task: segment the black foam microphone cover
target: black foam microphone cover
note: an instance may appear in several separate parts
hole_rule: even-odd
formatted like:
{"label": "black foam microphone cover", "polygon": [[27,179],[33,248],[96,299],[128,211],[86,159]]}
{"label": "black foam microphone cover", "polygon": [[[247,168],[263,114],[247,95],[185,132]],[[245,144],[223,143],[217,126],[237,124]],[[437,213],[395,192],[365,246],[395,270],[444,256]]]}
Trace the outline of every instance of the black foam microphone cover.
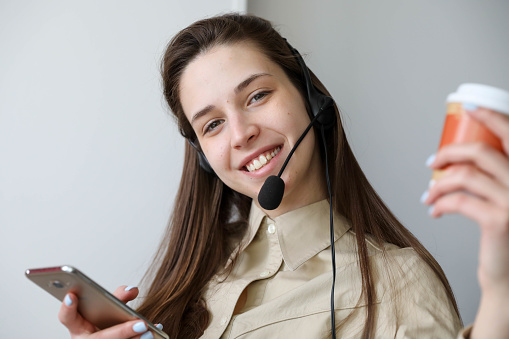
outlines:
{"label": "black foam microphone cover", "polygon": [[258,197],[258,201],[261,207],[266,210],[273,210],[277,208],[280,204],[283,198],[284,193],[285,185],[284,181],[280,177],[275,175],[272,175],[267,178],[262,187],[259,193]]}

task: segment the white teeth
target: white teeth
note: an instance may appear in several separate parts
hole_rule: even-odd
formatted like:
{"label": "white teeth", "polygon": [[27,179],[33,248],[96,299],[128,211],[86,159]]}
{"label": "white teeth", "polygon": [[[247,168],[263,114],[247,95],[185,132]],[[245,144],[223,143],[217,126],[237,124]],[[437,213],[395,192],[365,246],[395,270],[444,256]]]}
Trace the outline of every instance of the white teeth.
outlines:
{"label": "white teeth", "polygon": [[253,164],[256,169],[258,169],[262,167],[262,163],[258,160],[254,160]]}
{"label": "white teeth", "polygon": [[260,155],[258,159],[252,160],[254,161],[250,164],[246,165],[247,171],[252,172],[259,169],[265,165],[273,158],[277,155],[280,150],[280,149],[279,145],[276,149],[269,153]]}

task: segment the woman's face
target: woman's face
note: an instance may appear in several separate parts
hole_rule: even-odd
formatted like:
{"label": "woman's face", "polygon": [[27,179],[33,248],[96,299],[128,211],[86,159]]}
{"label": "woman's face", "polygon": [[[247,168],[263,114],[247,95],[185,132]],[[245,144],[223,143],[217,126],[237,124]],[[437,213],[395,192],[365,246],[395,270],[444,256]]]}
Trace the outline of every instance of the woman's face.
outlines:
{"label": "woman's face", "polygon": [[[180,98],[184,112],[195,132],[204,153],[218,177],[230,188],[252,198],[258,204],[257,195],[266,178],[271,175],[277,175],[290,151],[310,121],[303,98],[280,67],[269,59],[250,43],[239,43],[231,45],[219,45],[200,55],[187,66],[183,73],[180,85]],[[285,183],[285,195],[279,208],[269,213],[273,217],[294,209],[325,198],[326,193],[318,143],[316,144],[313,129],[311,129],[293,155],[282,176]]]}

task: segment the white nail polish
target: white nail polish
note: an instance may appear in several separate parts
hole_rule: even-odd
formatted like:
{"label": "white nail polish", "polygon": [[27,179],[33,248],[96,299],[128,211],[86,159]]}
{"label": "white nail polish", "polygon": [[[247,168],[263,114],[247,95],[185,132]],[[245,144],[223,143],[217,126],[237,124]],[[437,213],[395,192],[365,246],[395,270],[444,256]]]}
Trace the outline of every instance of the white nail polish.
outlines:
{"label": "white nail polish", "polygon": [[155,327],[161,330],[163,329],[163,325],[159,323],[159,324],[154,325],[157,326]]}
{"label": "white nail polish", "polygon": [[474,104],[470,103],[463,103],[462,105],[463,109],[470,111],[474,111],[478,109],[478,106]]}
{"label": "white nail polish", "polygon": [[430,155],[426,161],[426,166],[429,167],[434,161],[436,157],[436,154],[431,154],[433,155]]}
{"label": "white nail polish", "polygon": [[64,301],[67,306],[71,306],[72,304],[72,299],[68,296],[70,295],[66,295],[64,299]]}
{"label": "white nail polish", "polygon": [[142,321],[135,323],[132,328],[133,328],[134,332],[139,333],[143,333],[147,331],[147,328],[144,322]]}
{"label": "white nail polish", "polygon": [[434,205],[431,205],[428,210],[428,214],[431,216],[433,214],[434,210]]}
{"label": "white nail polish", "polygon": [[152,339],[154,338],[152,333],[151,332],[147,332],[143,334],[140,338],[141,339]]}
{"label": "white nail polish", "polygon": [[134,288],[136,288],[136,286],[127,286],[125,289],[125,291],[129,291]]}
{"label": "white nail polish", "polygon": [[429,193],[427,190],[421,195],[420,200],[421,203],[425,203],[425,202],[429,195]]}
{"label": "white nail polish", "polygon": [[430,188],[434,186],[436,182],[437,181],[433,179],[429,181],[428,188]]}

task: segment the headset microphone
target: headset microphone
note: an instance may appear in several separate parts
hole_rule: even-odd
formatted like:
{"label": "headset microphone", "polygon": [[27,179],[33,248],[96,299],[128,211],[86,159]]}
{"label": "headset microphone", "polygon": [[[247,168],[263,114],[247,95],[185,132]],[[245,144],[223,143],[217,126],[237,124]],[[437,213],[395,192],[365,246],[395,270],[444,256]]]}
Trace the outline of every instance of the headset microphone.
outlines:
{"label": "headset microphone", "polygon": [[308,132],[310,128],[314,125],[321,128],[331,128],[336,118],[334,110],[334,101],[331,97],[321,93],[313,86],[308,69],[298,51],[287,42],[287,44],[300,65],[304,75],[306,85],[308,102],[312,113],[314,117],[294,146],[290,152],[277,176],[273,175],[268,177],[264,183],[258,195],[258,201],[261,207],[267,210],[275,210],[280,204],[284,194],[285,183],[281,178],[282,173],[294,152]]}
{"label": "headset microphone", "polygon": [[316,115],[307,127],[291,150],[277,176],[276,175],[272,175],[268,177],[262,186],[258,195],[258,201],[261,207],[267,210],[273,210],[277,208],[280,204],[283,198],[285,186],[285,184],[281,176],[288,163],[294,152],[297,148],[315,122],[321,120],[318,118],[322,115],[321,111],[320,114]]}

